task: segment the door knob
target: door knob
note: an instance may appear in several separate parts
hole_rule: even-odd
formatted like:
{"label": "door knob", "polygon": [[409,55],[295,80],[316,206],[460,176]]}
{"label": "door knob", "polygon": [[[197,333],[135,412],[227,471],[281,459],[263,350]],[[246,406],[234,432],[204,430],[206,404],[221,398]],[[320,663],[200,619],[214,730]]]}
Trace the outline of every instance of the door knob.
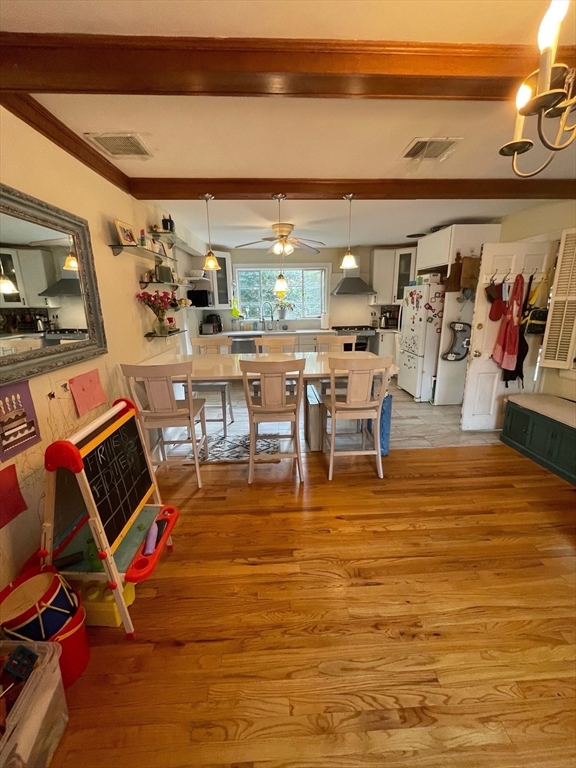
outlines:
{"label": "door knob", "polygon": [[473,353],[473,357],[478,358],[482,356],[482,352],[477,350],[476,349]]}

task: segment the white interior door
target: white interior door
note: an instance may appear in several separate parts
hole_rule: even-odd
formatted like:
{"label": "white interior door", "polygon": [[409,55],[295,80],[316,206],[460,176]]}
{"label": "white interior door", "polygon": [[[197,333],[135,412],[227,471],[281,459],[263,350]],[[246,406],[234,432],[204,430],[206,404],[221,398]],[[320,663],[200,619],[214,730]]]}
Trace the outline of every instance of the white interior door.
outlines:
{"label": "white interior door", "polygon": [[[506,392],[517,393],[517,385],[511,382],[507,390],[502,379],[502,368],[491,358],[502,321],[490,321],[489,316],[490,304],[485,295],[484,290],[493,275],[496,283],[500,283],[508,273],[507,282],[511,289],[517,273],[524,272],[526,282],[534,272],[534,286],[553,263],[557,244],[548,242],[513,242],[505,243],[483,244],[480,274],[473,315],[472,329],[465,384],[461,424],[462,430],[492,430],[501,428],[505,404],[504,397]],[[524,366],[526,391],[530,393],[530,377],[534,369],[541,340],[540,335],[530,339],[531,349]]]}

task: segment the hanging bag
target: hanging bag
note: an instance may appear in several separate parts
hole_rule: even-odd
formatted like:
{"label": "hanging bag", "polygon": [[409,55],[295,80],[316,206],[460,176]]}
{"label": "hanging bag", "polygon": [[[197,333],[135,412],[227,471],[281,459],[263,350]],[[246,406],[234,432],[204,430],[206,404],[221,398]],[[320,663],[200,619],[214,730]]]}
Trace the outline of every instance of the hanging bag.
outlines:
{"label": "hanging bag", "polygon": [[545,331],[548,315],[548,309],[544,308],[532,308],[528,313],[525,321],[526,325],[524,333],[527,335],[543,335]]}

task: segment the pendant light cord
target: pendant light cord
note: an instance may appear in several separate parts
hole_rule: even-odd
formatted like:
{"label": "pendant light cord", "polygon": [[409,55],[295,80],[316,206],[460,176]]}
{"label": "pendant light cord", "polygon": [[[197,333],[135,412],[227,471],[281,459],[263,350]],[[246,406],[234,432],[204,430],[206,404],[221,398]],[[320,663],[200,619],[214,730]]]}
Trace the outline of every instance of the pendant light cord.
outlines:
{"label": "pendant light cord", "polygon": [[352,201],[352,197],[350,197],[349,202],[349,217],[348,238],[348,252],[350,252],[351,244],[351,223]]}
{"label": "pendant light cord", "polygon": [[207,225],[208,229],[209,251],[211,251],[212,250],[211,245],[211,234],[210,229],[209,208],[209,200],[207,196],[205,201],[206,203]]}

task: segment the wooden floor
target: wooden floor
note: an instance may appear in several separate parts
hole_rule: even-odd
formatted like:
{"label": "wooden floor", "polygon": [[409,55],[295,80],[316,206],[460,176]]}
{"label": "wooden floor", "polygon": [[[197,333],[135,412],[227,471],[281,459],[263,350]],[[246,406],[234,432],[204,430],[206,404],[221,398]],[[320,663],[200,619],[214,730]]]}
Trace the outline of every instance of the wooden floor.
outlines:
{"label": "wooden floor", "polygon": [[204,489],[198,492],[190,475],[175,469],[161,475],[164,497],[182,510],[173,555],[165,555],[153,579],[139,586],[132,612],[138,636],[134,643],[125,640],[121,629],[90,629],[92,657],[86,674],[69,690],[70,722],[51,768],[455,768],[573,768],[576,757],[575,730],[575,489],[505,446],[396,450],[385,461],[385,480],[378,481],[370,458],[338,460],[335,481],[327,483],[324,456],[306,455],[307,482],[299,487],[289,461],[257,467],[254,486],[246,486],[247,465],[204,466]]}

